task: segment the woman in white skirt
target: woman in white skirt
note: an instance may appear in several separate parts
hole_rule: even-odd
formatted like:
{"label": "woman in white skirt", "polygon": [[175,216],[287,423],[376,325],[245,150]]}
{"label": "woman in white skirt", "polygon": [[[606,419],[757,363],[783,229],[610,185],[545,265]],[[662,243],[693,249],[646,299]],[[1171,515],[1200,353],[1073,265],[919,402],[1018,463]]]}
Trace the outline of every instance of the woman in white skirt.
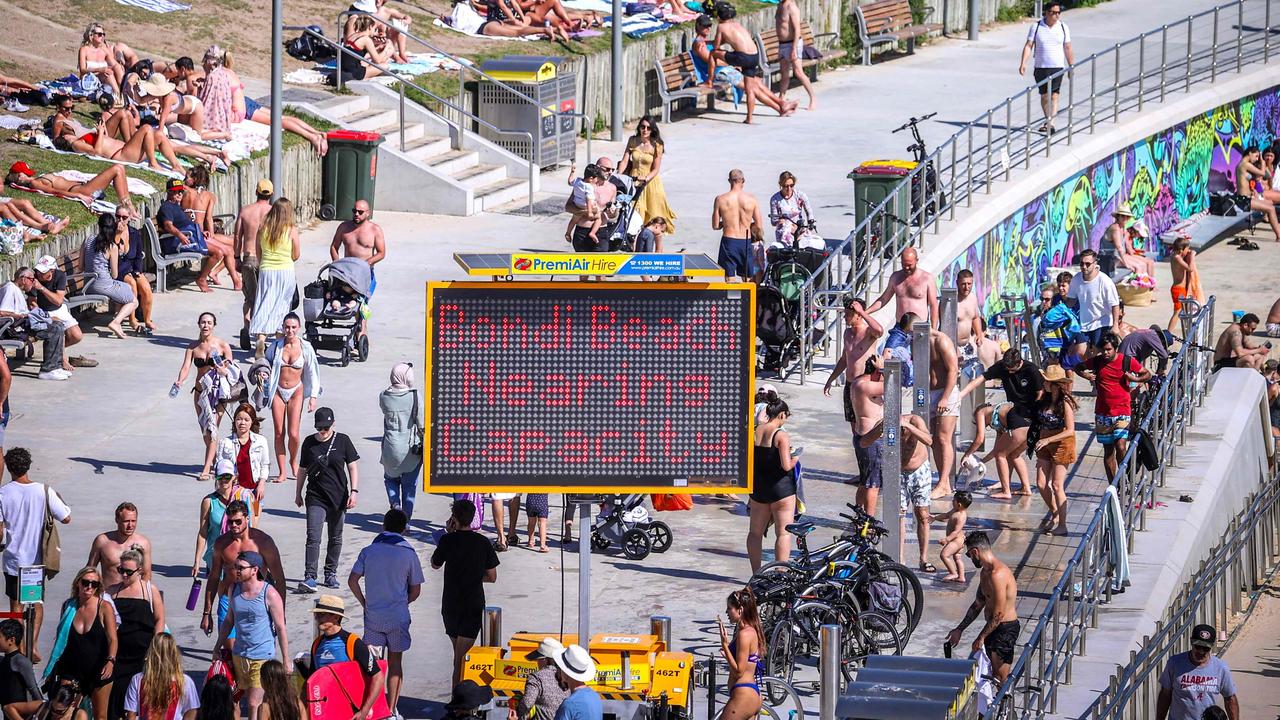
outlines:
{"label": "woman in white skirt", "polygon": [[285,316],[292,308],[297,287],[294,263],[300,256],[300,241],[295,222],[294,207],[289,199],[281,197],[275,201],[263,221],[256,240],[259,269],[257,291],[250,329],[251,334],[256,336],[256,357],[261,358],[265,350],[265,340],[268,335],[275,336],[280,330]]}

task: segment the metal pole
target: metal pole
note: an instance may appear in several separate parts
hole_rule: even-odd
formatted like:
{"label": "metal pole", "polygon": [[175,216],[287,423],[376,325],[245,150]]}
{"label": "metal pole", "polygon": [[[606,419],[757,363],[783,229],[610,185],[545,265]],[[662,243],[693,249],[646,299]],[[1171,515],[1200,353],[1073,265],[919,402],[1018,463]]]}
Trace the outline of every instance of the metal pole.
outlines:
{"label": "metal pole", "polygon": [[940,291],[939,305],[940,321],[940,330],[958,346],[958,322],[957,318],[958,304],[958,290],[954,287],[943,287]]}
{"label": "metal pole", "polygon": [[623,15],[623,5],[622,0],[612,0],[611,71],[611,140],[617,142],[623,139],[624,96],[623,91],[623,37],[621,29],[621,19]]}
{"label": "metal pole", "polygon": [[819,720],[835,720],[837,702],[839,697],[840,669],[841,626],[834,624],[821,625],[820,632],[820,697]]}
{"label": "metal pole", "polygon": [[589,539],[591,512],[591,504],[582,502],[579,506],[579,541],[578,545],[579,569],[579,583],[578,632],[579,644],[586,648],[590,640],[590,560],[591,552]]}
{"label": "metal pole", "polygon": [[[888,531],[888,536],[882,548],[894,561],[900,561],[901,552],[902,532],[899,520],[899,505],[902,461],[899,443],[899,437],[902,412],[902,384],[903,372],[901,360],[889,360],[884,363],[884,413],[882,437],[878,442],[883,443],[881,470],[881,519]],[[876,510],[873,506],[869,511],[873,516]]]}
{"label": "metal pole", "polygon": [[481,628],[481,632],[480,645],[487,647],[497,647],[501,641],[502,608],[495,606],[488,606],[484,608],[484,621]]}
{"label": "metal pole", "polygon": [[663,642],[663,650],[668,652],[672,651],[671,638],[671,618],[668,616],[655,616],[650,616],[650,633],[658,637]]}
{"label": "metal pole", "polygon": [[920,417],[928,426],[931,421],[930,384],[930,335],[931,325],[929,320],[915,322],[912,328],[912,359],[914,382],[913,404],[912,413]]}
{"label": "metal pole", "polygon": [[281,161],[282,143],[282,46],[283,0],[273,0],[271,40],[272,46],[271,73],[271,117],[269,157],[269,177],[275,189],[275,196],[279,197],[282,193]]}
{"label": "metal pole", "polygon": [[979,11],[979,0],[969,0],[969,18],[968,39],[971,41],[977,41],[979,38],[980,20]]}

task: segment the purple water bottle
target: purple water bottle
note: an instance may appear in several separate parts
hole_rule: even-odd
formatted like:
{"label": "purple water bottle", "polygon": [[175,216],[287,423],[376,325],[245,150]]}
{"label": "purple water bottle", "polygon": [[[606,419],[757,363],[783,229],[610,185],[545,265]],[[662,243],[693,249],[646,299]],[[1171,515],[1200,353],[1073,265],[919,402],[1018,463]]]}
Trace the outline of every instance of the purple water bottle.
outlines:
{"label": "purple water bottle", "polygon": [[200,593],[202,586],[202,580],[197,577],[193,581],[186,605],[186,609],[192,612],[195,608],[200,595]]}

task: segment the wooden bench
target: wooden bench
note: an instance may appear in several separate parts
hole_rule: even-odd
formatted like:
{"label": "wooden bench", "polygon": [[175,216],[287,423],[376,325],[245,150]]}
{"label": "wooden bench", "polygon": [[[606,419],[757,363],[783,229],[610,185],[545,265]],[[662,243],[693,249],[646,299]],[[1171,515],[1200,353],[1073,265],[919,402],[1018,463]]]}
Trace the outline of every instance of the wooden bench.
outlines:
{"label": "wooden bench", "polygon": [[[807,20],[800,23],[800,34],[804,47],[817,48],[823,57],[816,59],[802,59],[800,63],[801,68],[808,71],[811,78],[816,81],[820,64],[846,57],[847,51],[833,46],[826,49],[819,47],[817,39],[839,38],[838,33],[824,33],[816,36]],[[762,32],[756,33],[755,39],[765,77],[770,80],[774,74],[780,72],[779,40],[776,28],[770,28]],[[828,46],[832,44],[827,40]]]}
{"label": "wooden bench", "polygon": [[687,51],[655,61],[654,67],[657,79],[657,87],[662,109],[662,119],[664,123],[670,122],[672,104],[684,100],[692,100],[695,110],[699,100],[705,97],[707,101],[707,110],[712,112],[717,95],[733,91],[727,82],[716,80],[712,88],[698,82],[692,55]]}
{"label": "wooden bench", "polygon": [[156,292],[163,293],[167,292],[167,276],[168,268],[174,265],[195,261],[203,261],[206,256],[198,252],[182,252],[166,255],[162,252],[158,231],[152,219],[148,218],[144,221],[142,231],[147,240],[147,247],[156,270]]}
{"label": "wooden bench", "polygon": [[84,272],[85,268],[81,250],[74,250],[59,258],[57,267],[67,275],[67,289],[65,295],[65,303],[69,311],[73,311],[80,307],[110,303],[109,299],[104,295],[87,293],[86,289],[90,281],[94,276],[94,272]]}
{"label": "wooden bench", "polygon": [[[862,63],[870,66],[872,49],[876,46],[888,44],[893,45],[901,41],[906,41],[909,54],[914,52],[915,38],[943,30],[941,23],[915,23],[913,17],[909,0],[878,0],[857,6],[854,10],[862,47]],[[932,16],[935,8],[925,7],[925,18]]]}

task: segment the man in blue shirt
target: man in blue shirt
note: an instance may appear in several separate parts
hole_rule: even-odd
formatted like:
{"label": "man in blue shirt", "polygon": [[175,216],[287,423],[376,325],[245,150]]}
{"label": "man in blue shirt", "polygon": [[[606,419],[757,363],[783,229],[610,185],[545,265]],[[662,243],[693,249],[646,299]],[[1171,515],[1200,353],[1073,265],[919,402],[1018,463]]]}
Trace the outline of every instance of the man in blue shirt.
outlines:
{"label": "man in blue shirt", "polygon": [[1158,698],[1156,719],[1164,720],[1199,720],[1206,709],[1216,704],[1218,696],[1222,695],[1229,720],[1240,720],[1239,704],[1234,683],[1229,669],[1225,662],[1212,654],[1217,631],[1210,625],[1200,624],[1191,629],[1191,651],[1171,656],[1159,677],[1161,689]]}
{"label": "man in blue shirt", "polygon": [[311,649],[309,663],[300,664],[304,677],[308,677],[316,671],[330,665],[351,661],[356,662],[364,679],[364,685],[361,705],[355,712],[352,720],[369,720],[378,697],[382,694],[385,683],[384,674],[364,641],[340,627],[345,615],[345,602],[341,597],[327,594],[319,597],[311,611],[315,618],[317,633]]}
{"label": "man in blue shirt", "polygon": [[560,680],[570,693],[557,710],[554,720],[602,720],[603,716],[601,699],[597,692],[585,684],[595,680],[596,674],[595,664],[586,650],[576,643],[563,649],[552,658],[557,669]]}

